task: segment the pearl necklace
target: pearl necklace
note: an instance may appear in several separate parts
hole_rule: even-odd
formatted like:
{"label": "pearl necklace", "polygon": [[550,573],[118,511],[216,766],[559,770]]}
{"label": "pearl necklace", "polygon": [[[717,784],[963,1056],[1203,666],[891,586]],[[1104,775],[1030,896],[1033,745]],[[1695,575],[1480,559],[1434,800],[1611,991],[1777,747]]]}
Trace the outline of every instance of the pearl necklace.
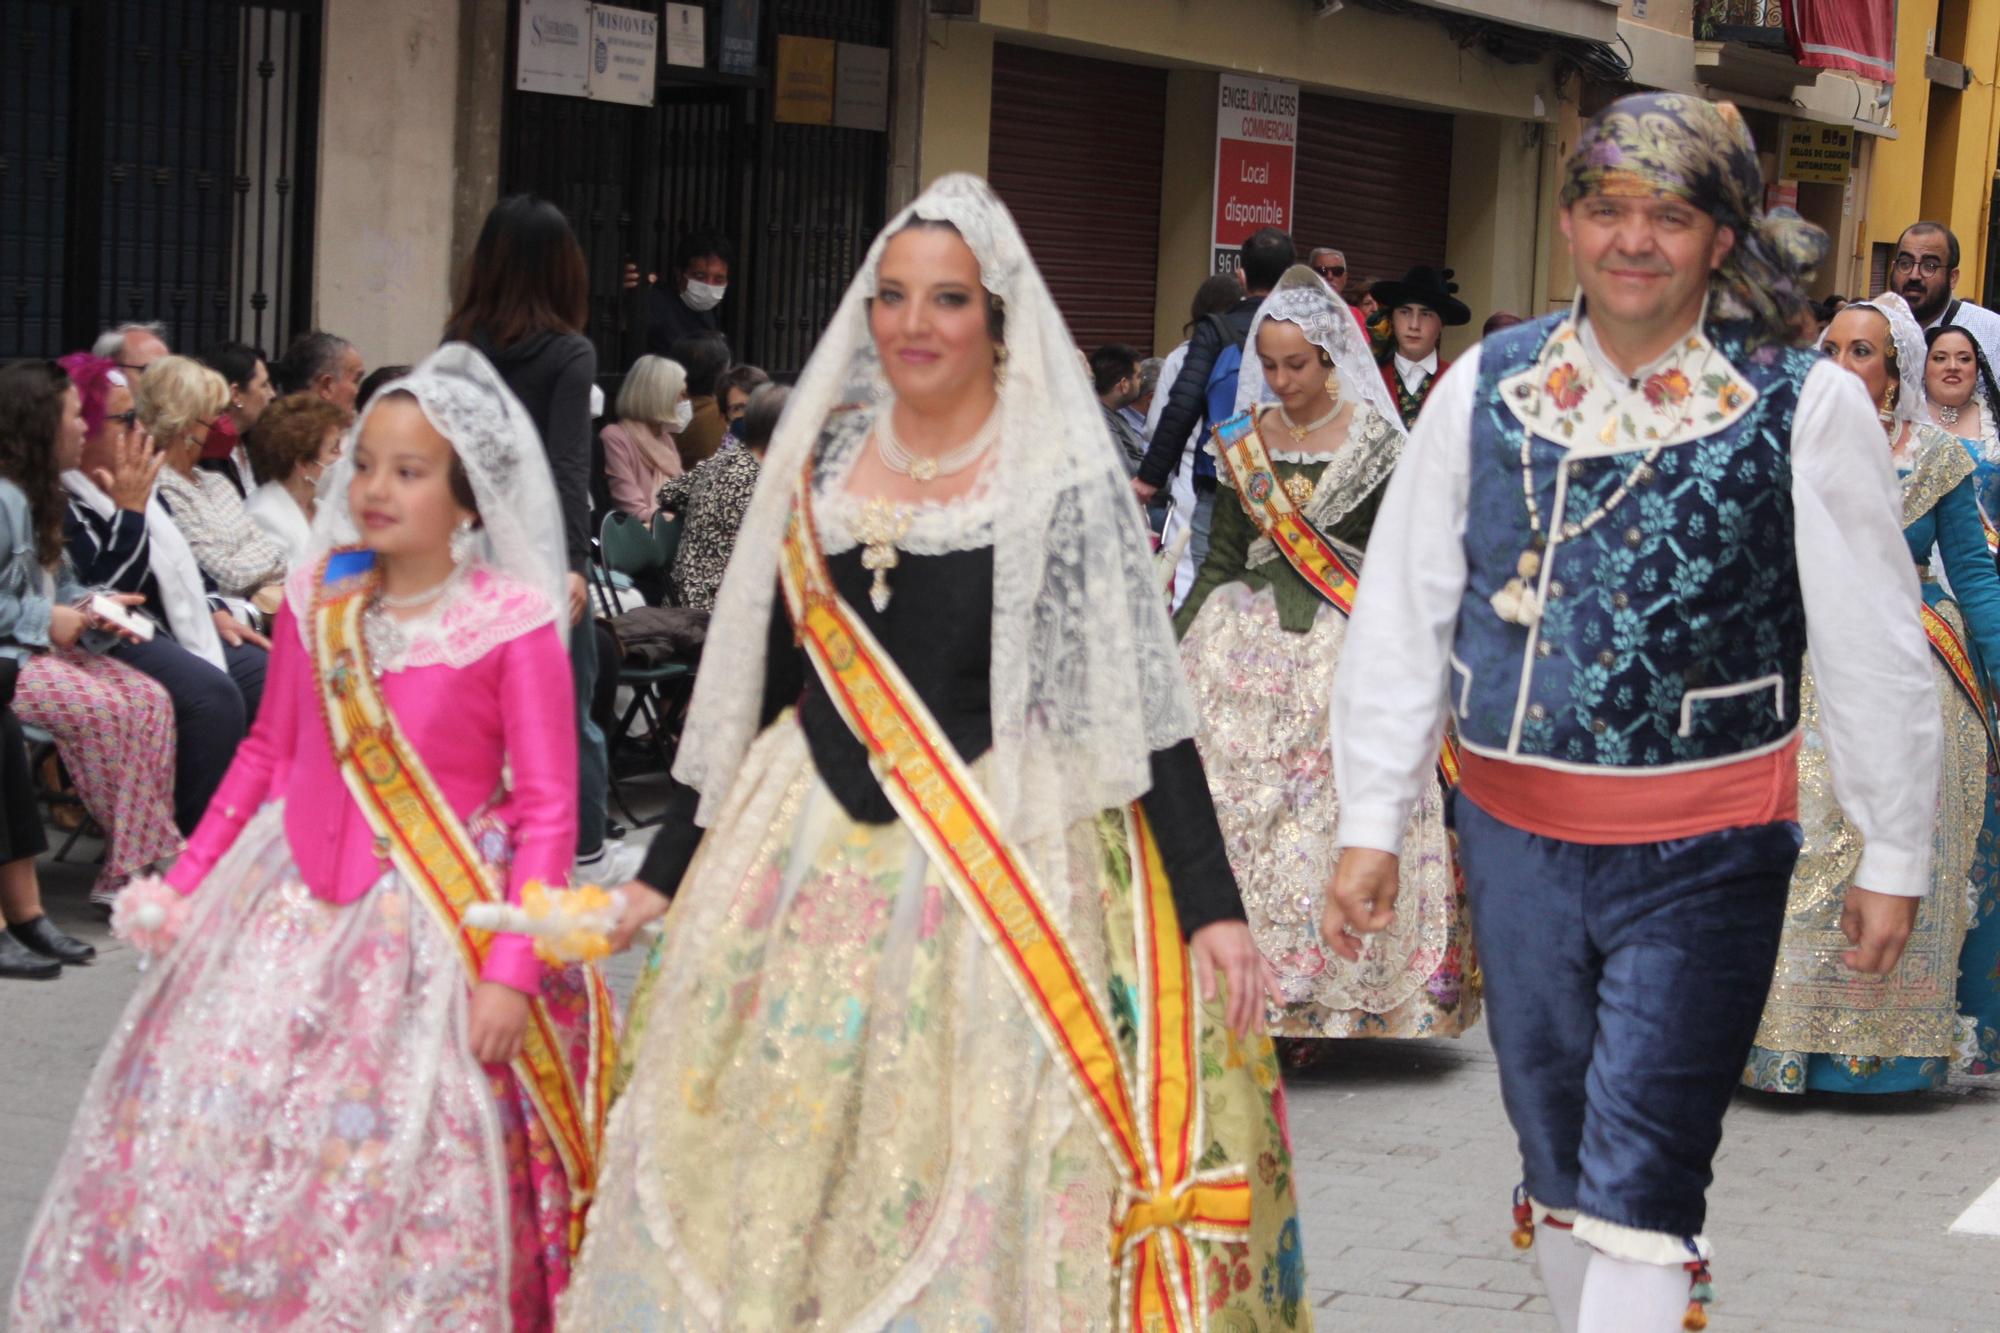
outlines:
{"label": "pearl necklace", "polygon": [[997,441],[1000,431],[1000,408],[997,402],[986,420],[968,441],[943,455],[935,456],[917,454],[902,442],[893,425],[893,405],[877,415],[874,432],[879,457],[890,470],[921,484],[964,471],[979,459]]}
{"label": "pearl necklace", "polygon": [[1336,397],[1329,410],[1323,415],[1303,425],[1296,424],[1282,403],[1278,404],[1278,413],[1284,427],[1295,442],[1303,442],[1309,435],[1330,425],[1338,415],[1342,406]]}
{"label": "pearl necklace", "polygon": [[429,587],[410,593],[394,595],[381,591],[376,592],[374,600],[381,606],[391,609],[411,609],[423,606],[435,599],[449,588],[458,578],[463,567],[455,565],[450,573],[441,581]]}

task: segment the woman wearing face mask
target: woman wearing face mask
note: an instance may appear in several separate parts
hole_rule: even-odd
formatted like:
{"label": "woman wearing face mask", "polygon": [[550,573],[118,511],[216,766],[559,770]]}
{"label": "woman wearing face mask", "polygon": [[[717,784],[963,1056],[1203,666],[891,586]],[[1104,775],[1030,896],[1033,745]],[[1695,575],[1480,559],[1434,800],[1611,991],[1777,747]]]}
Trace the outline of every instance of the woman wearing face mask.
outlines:
{"label": "woman wearing face mask", "polygon": [[1326,704],[1345,633],[1346,613],[1272,537],[1280,503],[1352,570],[1359,570],[1377,507],[1406,442],[1394,404],[1348,308],[1311,269],[1298,265],[1287,272],[1257,312],[1245,350],[1262,366],[1239,379],[1238,414],[1211,441],[1221,488],[1208,555],[1175,622],[1183,636],[1181,655],[1201,716],[1198,739],[1228,850],[1260,950],[1277,975],[1284,1005],[1274,1032],[1296,1038],[1457,1036],[1472,1026],[1480,1010],[1464,903],[1451,867],[1441,788],[1433,779],[1408,827],[1394,927],[1374,937],[1362,959],[1350,963],[1323,946],[1319,933],[1322,890],[1334,878],[1331,851],[1340,806],[1333,784]]}
{"label": "woman wearing face mask", "polygon": [[691,469],[720,450],[727,425],[717,398],[718,383],[730,364],[728,346],[718,333],[683,340],[673,346],[673,359],[685,368],[687,393],[691,407],[691,421],[676,436],[676,444],[684,469]]}
{"label": "woman wearing face mask", "polygon": [[269,408],[251,440],[251,458],[262,483],[251,495],[245,507],[254,522],[285,550],[288,570],[295,570],[307,554],[319,480],[339,456],[342,433],[350,420],[346,411],[314,394],[298,392],[278,401]]}
{"label": "woman wearing face mask", "polygon": [[[2000,551],[2000,427],[2000,387],[1976,339],[1963,326],[1943,325],[1927,331],[1926,391],[1933,421],[1958,438],[1974,461],[1973,487],[1988,551]],[[1973,1046],[1966,1071],[1980,1076],[2000,1072],[2000,782],[1989,782],[1988,802],[1970,877],[1977,895],[1972,923],[1960,960],[1957,1003]]]}
{"label": "woman wearing face mask", "polygon": [[566,1327],[1094,1329],[1130,1325],[1270,1331],[1311,1321],[1271,1045],[1256,1029],[1264,985],[1191,738],[1195,723],[1129,483],[1071,339],[1011,219],[982,181],[947,175],[883,231],[783,411],[718,599],[694,700],[675,770],[685,785],[657,835],[620,934],[681,898],[627,1028],[630,1077],[610,1126],[586,1250],[561,1312]]}
{"label": "woman wearing face mask", "polygon": [[1904,536],[1919,573],[1944,743],[1932,879],[1901,961],[1886,977],[1857,974],[1844,966],[1843,904],[1860,856],[1860,839],[1833,799],[1827,746],[1816,741],[1821,707],[1810,668],[1801,694],[1798,808],[1804,843],[1791,883],[1775,980],[1742,1082],[1772,1092],[1894,1093],[1941,1088],[1963,1048],[1959,1007],[1947,979],[1957,976],[1970,922],[1966,888],[1987,803],[1989,739],[1983,694],[1991,685],[1981,664],[2000,663],[2000,583],[1982,533],[1973,481],[1974,465],[1963,445],[1933,423],[1920,368],[1926,365],[1925,340],[1902,297],[1889,292],[1869,302],[1849,304],[1833,317],[1821,345],[1828,355],[1861,378],[1878,407],[1900,480]]}
{"label": "woman wearing face mask", "polygon": [[617,420],[600,431],[609,493],[614,506],[645,525],[657,510],[657,496],[661,485],[684,472],[675,437],[689,427],[693,411],[686,387],[686,372],[678,362],[649,354],[635,362],[625,377],[616,402]]}

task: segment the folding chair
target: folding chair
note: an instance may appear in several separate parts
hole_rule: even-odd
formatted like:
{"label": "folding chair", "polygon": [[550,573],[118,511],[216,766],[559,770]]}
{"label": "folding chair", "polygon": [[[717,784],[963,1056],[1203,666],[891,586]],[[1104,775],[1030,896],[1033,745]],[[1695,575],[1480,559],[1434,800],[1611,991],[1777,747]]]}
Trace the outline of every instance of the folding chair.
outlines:
{"label": "folding chair", "polygon": [[[640,772],[669,770],[678,738],[678,729],[692,685],[694,670],[689,663],[670,662],[657,665],[621,664],[617,682],[631,691],[631,699],[607,739],[611,761],[611,793],[633,826],[643,828],[659,821],[639,819],[622,792],[617,758],[622,748],[632,739],[636,721],[643,719],[647,727],[647,744],[658,764]],[[606,585],[613,576],[632,577],[670,568],[679,533],[678,521],[656,518],[652,527],[642,525],[620,510],[607,515],[598,534]],[[609,616],[616,616],[615,602],[606,589],[599,589]]]}

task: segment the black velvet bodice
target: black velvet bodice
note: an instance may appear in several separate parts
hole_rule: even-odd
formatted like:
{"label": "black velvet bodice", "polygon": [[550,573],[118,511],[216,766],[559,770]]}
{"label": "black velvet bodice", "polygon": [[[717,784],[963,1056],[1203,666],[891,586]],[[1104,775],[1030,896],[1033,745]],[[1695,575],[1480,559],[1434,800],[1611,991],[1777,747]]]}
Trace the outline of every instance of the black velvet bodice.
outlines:
{"label": "black velvet bodice", "polygon": [[[828,568],[841,595],[892,656],[967,764],[975,762],[992,746],[990,692],[993,550],[987,547],[935,555],[902,554],[888,577],[892,598],[881,613],[868,600],[873,573],[862,568],[859,548],[828,556]],[[1170,879],[1185,933],[1218,920],[1242,920],[1244,914],[1197,751],[1190,739],[1152,755],[1153,787],[1142,799]],[[861,823],[888,824],[898,817],[869,765],[867,751],[843,721],[796,639],[782,594],[774,599],[760,724],[767,726],[794,704],[816,770],[849,816]],[[647,884],[671,893],[691,860],[702,831],[694,822],[697,794],[678,787],[639,877]],[[730,664],[703,662],[703,670],[728,670]]]}

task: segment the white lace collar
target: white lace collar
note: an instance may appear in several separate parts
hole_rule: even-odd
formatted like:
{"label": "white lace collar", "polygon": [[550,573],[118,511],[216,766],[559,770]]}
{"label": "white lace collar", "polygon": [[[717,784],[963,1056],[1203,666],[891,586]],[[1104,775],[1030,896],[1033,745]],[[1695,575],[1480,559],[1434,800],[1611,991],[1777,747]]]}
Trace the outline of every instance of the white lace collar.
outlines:
{"label": "white lace collar", "polygon": [[[475,564],[457,578],[433,606],[417,618],[395,621],[395,642],[371,643],[377,671],[385,673],[426,666],[467,667],[502,645],[557,619],[557,613],[536,587],[482,564]],[[310,654],[311,608],[318,585],[318,566],[305,566],[287,579],[286,598],[297,620],[302,641]]]}

